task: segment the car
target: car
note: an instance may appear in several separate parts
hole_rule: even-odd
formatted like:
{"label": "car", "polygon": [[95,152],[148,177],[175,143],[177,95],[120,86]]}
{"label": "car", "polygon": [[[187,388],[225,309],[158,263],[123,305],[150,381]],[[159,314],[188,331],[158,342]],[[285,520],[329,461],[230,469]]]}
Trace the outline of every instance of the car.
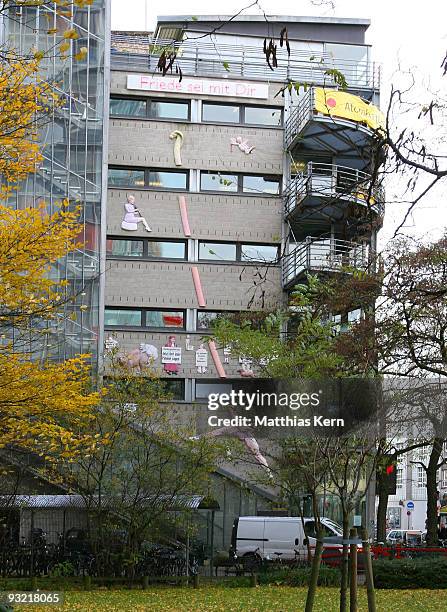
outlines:
{"label": "car", "polygon": [[388,544],[401,544],[409,546],[419,546],[422,544],[423,534],[422,530],[413,530],[393,529],[388,532],[386,540]]}

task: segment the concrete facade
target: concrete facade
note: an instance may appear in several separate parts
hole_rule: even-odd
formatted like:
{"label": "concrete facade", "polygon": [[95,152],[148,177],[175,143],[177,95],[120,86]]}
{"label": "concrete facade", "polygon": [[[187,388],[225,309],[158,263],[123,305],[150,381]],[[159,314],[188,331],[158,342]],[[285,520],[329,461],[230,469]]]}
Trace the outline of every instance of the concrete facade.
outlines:
{"label": "concrete facade", "polygon": [[[207,331],[198,326],[198,316],[209,311],[272,311],[285,306],[294,284],[306,278],[295,262],[284,282],[284,267],[288,256],[316,238],[308,221],[315,213],[297,206],[290,214],[285,211],[288,195],[297,177],[294,160],[309,160],[309,150],[301,157],[300,138],[288,142],[287,127],[303,97],[290,96],[286,86],[290,79],[283,48],[278,72],[270,72],[262,55],[262,44],[254,51],[265,25],[255,18],[240,18],[223,29],[219,35],[227,46],[230,69],[225,68],[220,57],[192,42],[182,40],[182,31],[207,32],[215,25],[212,17],[192,22],[182,18],[160,18],[159,36],[178,31],[177,60],[187,81],[196,79],[195,93],[177,93],[180,78],[174,73],[166,75],[165,92],[153,87],[127,88],[128,77],[150,84],[162,75],[154,68],[158,60],[148,52],[152,43],[145,37],[117,33],[112,44],[111,98],[123,102],[139,101],[147,109],[134,116],[113,112],[109,124],[109,172],[121,176],[135,172],[139,174],[133,185],[109,183],[107,209],[107,241],[132,240],[126,248],[141,249],[138,256],[107,254],[105,297],[105,311],[136,312],[135,318],[144,322],[152,310],[183,312],[184,324],[178,328],[135,325],[106,324],[105,335],[114,338],[123,352],[137,349],[142,343],[155,346],[160,356],[153,365],[162,377],[184,381],[184,397],[176,398],[184,415],[202,411],[203,402],[196,392],[198,383],[230,383],[241,376],[241,356],[225,354],[222,347],[217,349],[227,378],[221,376],[209,353],[206,372],[198,371],[195,353]],[[346,42],[352,43],[353,55],[348,61],[349,78],[356,79],[349,90],[369,100],[377,100],[378,89],[355,62],[369,62],[369,49],[363,40],[369,21],[296,18],[275,18],[275,32],[287,25],[292,43],[293,74],[298,73],[303,83],[327,84],[324,61],[332,61],[334,44],[339,46],[341,62],[346,61]],[[228,548],[233,517],[271,509],[272,493],[252,492],[228,483],[245,479],[229,472],[225,477],[216,476],[212,484],[222,509],[215,517],[219,526],[218,547]],[[321,240],[324,262],[346,258],[359,234],[346,232],[347,222],[328,217],[317,219],[317,240],[330,235],[330,248]],[[198,94],[204,82],[237,83],[264,86],[264,94],[254,98]],[[142,243],[167,240],[185,243],[188,253],[179,260],[147,255],[149,248]],[[174,377],[164,372],[159,351],[172,335],[181,351],[181,363]],[[188,102],[188,118],[153,118],[148,109],[158,102]],[[122,229],[124,206],[127,196],[134,195],[137,208],[152,228],[148,233],[140,222],[134,230]],[[281,108],[281,125],[252,125],[245,121],[247,110],[261,107],[272,112]],[[262,248],[278,247],[278,260],[272,263],[245,261],[239,256],[245,245]],[[214,114],[214,121],[203,121],[203,105],[208,102],[224,106],[239,105],[239,121],[224,122],[227,115]],[[201,259],[201,240],[224,248],[229,243],[238,255],[231,260],[215,254],[212,261]],[[172,189],[155,186],[159,172],[186,172],[186,187]],[[246,189],[244,176],[254,180],[279,181],[279,194]],[[338,166],[342,148],[332,140],[333,155],[326,154],[323,162],[330,165],[335,185],[341,176]],[[172,133],[182,132],[181,165],[176,163]],[[204,191],[201,175],[211,172],[217,177],[215,190]],[[348,182],[363,167],[350,158],[340,161],[348,166]],[[306,54],[314,44],[324,58],[317,66]],[[238,175],[227,190],[217,185],[219,176]],[[361,238],[367,246],[374,245],[375,233]],[[200,280],[203,302],[195,284],[194,276]],[[345,129],[357,131],[355,121]],[[321,151],[315,151],[316,160],[321,162]],[[314,262],[310,252],[306,261]],[[327,183],[327,168],[322,174]],[[259,273],[264,279],[259,287]],[[310,123],[315,115],[309,111]]]}

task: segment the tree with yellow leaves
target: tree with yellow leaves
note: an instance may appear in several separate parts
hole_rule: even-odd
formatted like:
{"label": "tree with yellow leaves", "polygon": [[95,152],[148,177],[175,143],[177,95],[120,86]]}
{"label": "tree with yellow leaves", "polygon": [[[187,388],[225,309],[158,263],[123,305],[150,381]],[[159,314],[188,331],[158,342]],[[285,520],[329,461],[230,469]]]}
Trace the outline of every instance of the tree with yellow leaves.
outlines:
{"label": "tree with yellow leaves", "polygon": [[[39,137],[39,127],[49,118],[45,115],[59,103],[53,84],[40,77],[40,64],[46,56],[45,51],[11,49],[7,43],[1,48],[0,79],[0,449],[7,447],[20,447],[50,459],[73,456],[83,445],[91,446],[92,441],[86,432],[85,424],[92,416],[92,409],[98,404],[98,394],[90,392],[91,371],[87,355],[79,355],[62,363],[51,360],[51,342],[55,331],[66,316],[63,305],[75,301],[70,288],[58,272],[58,262],[78,246],[80,208],[66,201],[49,209],[45,203],[35,208],[14,209],[8,206],[7,199],[26,177],[34,172],[41,160]],[[25,7],[56,6],[61,15],[73,5],[82,6],[92,4],[93,0],[47,2],[36,0],[0,0],[0,15]],[[60,38],[59,53],[63,56],[77,37],[75,30],[65,29]]]}
{"label": "tree with yellow leaves", "polygon": [[45,454],[73,452],[84,437],[79,438],[75,432],[89,416],[92,408],[97,402],[97,394],[84,392],[90,377],[86,355],[60,363],[50,363],[40,358],[53,326],[60,318],[66,282],[51,278],[51,266],[75,246],[78,233],[77,210],[70,212],[63,206],[51,216],[42,208],[16,210],[0,205],[0,328],[1,332],[0,355],[0,447],[9,444],[18,444]]}

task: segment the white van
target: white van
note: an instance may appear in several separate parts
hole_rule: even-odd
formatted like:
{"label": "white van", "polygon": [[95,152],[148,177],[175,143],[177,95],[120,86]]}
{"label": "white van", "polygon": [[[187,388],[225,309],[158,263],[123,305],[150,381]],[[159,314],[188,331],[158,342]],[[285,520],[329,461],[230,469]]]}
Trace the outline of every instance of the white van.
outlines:
{"label": "white van", "polygon": [[[270,560],[281,559],[294,559],[305,556],[307,550],[307,538],[311,547],[315,547],[316,543],[315,522],[314,518],[304,518],[304,529],[301,517],[278,517],[244,516],[234,520],[232,538],[232,551],[239,557],[254,555],[262,559]],[[324,547],[332,547],[339,548],[342,544],[342,528],[332,520],[325,518],[321,518],[321,523],[325,540]]]}

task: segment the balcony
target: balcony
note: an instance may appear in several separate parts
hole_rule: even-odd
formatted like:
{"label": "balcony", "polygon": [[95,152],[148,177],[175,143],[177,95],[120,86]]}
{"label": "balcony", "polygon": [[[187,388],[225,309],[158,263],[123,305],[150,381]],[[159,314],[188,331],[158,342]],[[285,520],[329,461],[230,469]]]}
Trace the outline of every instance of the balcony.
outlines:
{"label": "balcony", "polygon": [[371,210],[378,215],[383,216],[385,196],[382,186],[377,182],[373,182],[370,174],[352,168],[339,165],[309,162],[304,173],[298,175],[291,180],[284,192],[283,197],[286,217],[290,217],[306,208],[307,214],[314,209],[315,215],[327,219],[337,219],[342,218],[344,209],[350,204],[362,206],[367,210]]}
{"label": "balcony", "polygon": [[340,156],[369,157],[368,152],[377,137],[377,132],[384,126],[385,118],[379,109],[358,96],[342,91],[325,87],[313,87],[299,97],[297,104],[292,106],[285,123],[284,136],[286,149],[291,150],[298,146],[302,150],[306,150]]}
{"label": "balcony", "polygon": [[134,71],[156,73],[160,54],[163,49],[168,53],[176,53],[176,60],[184,75],[190,76],[262,80],[271,82],[297,81],[327,86],[329,77],[326,71],[334,69],[342,72],[351,89],[360,89],[368,91],[378,91],[380,87],[380,66],[370,61],[361,61],[334,58],[332,53],[326,52],[318,53],[318,58],[309,51],[299,50],[292,50],[289,57],[285,49],[277,48],[278,67],[272,72],[263,57],[262,44],[254,46],[222,44],[216,45],[206,39],[177,41],[156,39],[144,36],[113,33],[111,47],[111,65],[113,70]]}
{"label": "balcony", "polygon": [[284,256],[282,263],[282,283],[284,288],[291,286],[307,273],[326,272],[339,272],[345,268],[366,269],[369,264],[369,245],[329,238],[323,239],[307,237],[305,242],[299,244],[288,254]]}

